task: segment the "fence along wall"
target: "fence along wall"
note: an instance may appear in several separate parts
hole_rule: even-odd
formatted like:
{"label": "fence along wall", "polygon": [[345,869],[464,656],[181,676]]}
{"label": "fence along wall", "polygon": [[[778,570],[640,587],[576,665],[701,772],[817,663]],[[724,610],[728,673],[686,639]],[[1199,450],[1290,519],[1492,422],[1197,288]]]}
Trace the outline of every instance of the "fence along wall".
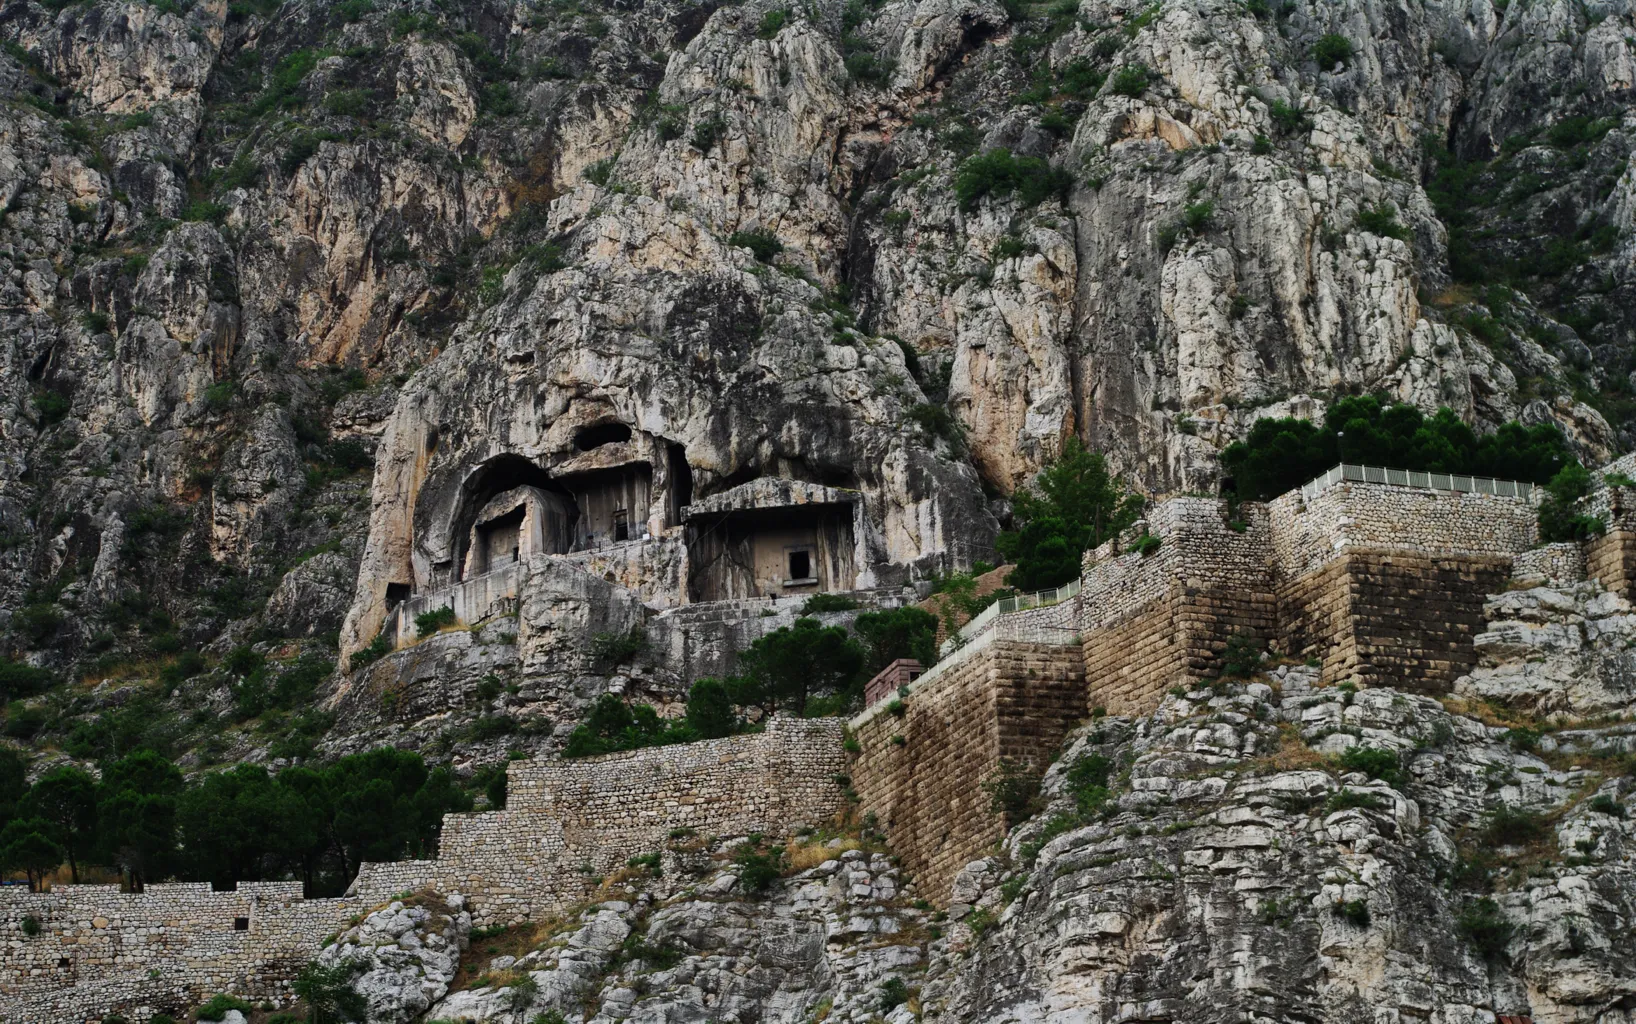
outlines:
{"label": "fence along wall", "polygon": [[1077,646],[1005,639],[991,630],[952,654],[910,686],[899,716],[888,701],[875,705],[850,722],[858,747],[850,772],[863,811],[876,814],[894,850],[914,874],[921,892],[934,902],[945,902],[955,873],[1004,835],[1005,825],[980,783],[993,776],[1004,758],[1028,764],[1038,771],[1055,758],[1066,730],[1085,715],[1083,666]]}
{"label": "fence along wall", "polygon": [[[590,877],[607,873],[638,853],[656,850],[674,828],[692,827],[703,834],[781,833],[830,820],[843,804],[837,775],[845,771],[841,722],[775,716],[762,733],[572,761],[545,759],[515,762],[509,768],[508,810],[445,816],[439,860],[364,865],[346,898],[302,900],[300,883],[241,883],[234,892],[213,892],[208,884],[156,884],[139,894],[121,893],[113,886],[63,886],[42,895],[0,888],[0,1019],[10,1024],[99,1020],[108,1012],[179,1014],[219,991],[283,1004],[291,978],[350,918],[413,888],[465,894],[478,924],[504,923],[565,908],[591,895]],[[31,915],[41,924],[38,936],[25,935],[23,921]]]}

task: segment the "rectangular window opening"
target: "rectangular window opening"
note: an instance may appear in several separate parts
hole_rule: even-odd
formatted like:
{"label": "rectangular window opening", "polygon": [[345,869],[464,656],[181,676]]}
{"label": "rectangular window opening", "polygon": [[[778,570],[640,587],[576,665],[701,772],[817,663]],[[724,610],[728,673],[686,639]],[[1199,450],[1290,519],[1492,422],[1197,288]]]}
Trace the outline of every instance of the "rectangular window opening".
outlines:
{"label": "rectangular window opening", "polygon": [[250,922],[248,917],[235,917],[233,926],[235,931],[248,931]]}
{"label": "rectangular window opening", "polygon": [[792,580],[805,580],[811,578],[811,559],[810,552],[805,550],[789,551],[788,558],[788,577]]}

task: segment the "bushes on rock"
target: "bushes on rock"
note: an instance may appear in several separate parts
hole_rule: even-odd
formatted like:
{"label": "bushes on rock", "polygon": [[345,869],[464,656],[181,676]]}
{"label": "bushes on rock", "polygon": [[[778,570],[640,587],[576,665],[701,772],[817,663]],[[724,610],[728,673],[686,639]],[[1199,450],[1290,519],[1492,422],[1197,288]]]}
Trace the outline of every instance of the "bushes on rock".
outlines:
{"label": "bushes on rock", "polygon": [[1064,198],[1072,185],[1072,176],[1038,157],[1016,157],[1008,149],[1000,148],[970,158],[962,164],[955,181],[955,192],[961,208],[969,212],[986,196],[1001,197],[1015,195],[1024,206],[1034,206],[1051,197]]}
{"label": "bushes on rock", "polygon": [[763,263],[771,263],[777,255],[783,251],[784,247],[782,243],[772,232],[764,230],[734,231],[728,239],[730,245],[737,248],[748,248],[757,260]]}
{"label": "bushes on rock", "polygon": [[1496,960],[1502,958],[1516,928],[1506,918],[1498,905],[1493,899],[1485,897],[1468,903],[1461,911],[1456,922],[1458,933],[1481,955],[1488,960]]}
{"label": "bushes on rock", "polygon": [[456,616],[454,609],[450,606],[445,606],[416,615],[415,622],[417,636],[422,638],[427,637],[455,624]]}
{"label": "bushes on rock", "polygon": [[1400,757],[1394,750],[1357,745],[1347,749],[1340,757],[1340,764],[1348,770],[1361,772],[1372,779],[1377,779],[1395,787],[1403,782]]}
{"label": "bushes on rock", "polygon": [[1344,36],[1334,33],[1322,35],[1312,48],[1313,58],[1321,70],[1330,70],[1336,65],[1350,60],[1354,53],[1353,43]]}

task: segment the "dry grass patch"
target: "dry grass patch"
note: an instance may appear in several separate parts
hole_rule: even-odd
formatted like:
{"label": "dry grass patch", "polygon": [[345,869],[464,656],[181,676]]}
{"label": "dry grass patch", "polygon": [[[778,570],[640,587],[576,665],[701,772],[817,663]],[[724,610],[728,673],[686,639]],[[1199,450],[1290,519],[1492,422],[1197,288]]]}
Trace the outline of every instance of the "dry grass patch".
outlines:
{"label": "dry grass patch", "polygon": [[1280,722],[1277,727],[1279,742],[1277,750],[1272,753],[1255,759],[1252,763],[1265,773],[1313,769],[1328,769],[1329,763],[1325,758],[1305,743],[1298,728],[1291,722]]}
{"label": "dry grass patch", "polygon": [[864,841],[856,836],[841,836],[839,845],[832,847],[825,844],[833,840],[815,839],[805,843],[798,843],[793,840],[786,845],[785,852],[786,876],[798,873],[817,866],[829,860],[837,860],[844,852],[866,848]]}

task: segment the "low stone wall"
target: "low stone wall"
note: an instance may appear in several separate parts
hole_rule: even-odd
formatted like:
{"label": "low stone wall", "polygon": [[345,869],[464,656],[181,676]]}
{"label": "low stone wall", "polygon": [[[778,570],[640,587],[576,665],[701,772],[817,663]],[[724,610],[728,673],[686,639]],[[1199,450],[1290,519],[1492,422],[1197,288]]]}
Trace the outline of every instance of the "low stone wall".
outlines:
{"label": "low stone wall", "polygon": [[445,816],[438,860],[365,866],[353,888],[360,899],[379,901],[406,889],[425,888],[468,895],[477,925],[508,923],[558,911],[591,895],[595,879],[621,867],[631,856],[659,849],[673,829],[690,828],[702,835],[784,834],[797,827],[826,824],[841,810],[842,787],[835,779],[846,770],[839,719],[801,720],[779,715],[761,733],[575,760],[543,759],[513,762],[509,767],[507,809]]}
{"label": "low stone wall", "polygon": [[934,902],[945,902],[955,873],[1003,836],[1005,827],[981,784],[994,775],[1004,757],[1042,770],[1056,756],[1065,732],[1085,716],[1083,671],[1078,649],[1072,645],[1038,644],[1002,639],[987,632],[912,683],[900,715],[892,713],[889,702],[875,705],[850,723],[859,748],[850,773],[863,811],[876,814],[894,850],[916,877],[918,889]]}
{"label": "low stone wall", "polygon": [[1503,590],[1509,578],[1512,560],[1506,556],[1432,556],[1396,549],[1352,549],[1319,570],[1283,584],[1279,589],[1280,647],[1294,657],[1319,657],[1325,681],[1392,687],[1434,693],[1447,692],[1455,679],[1476,664],[1476,653],[1471,639],[1485,626],[1482,611],[1487,595]]}
{"label": "low stone wall", "polygon": [[1585,546],[1575,542],[1547,544],[1518,554],[1513,560],[1511,573],[1513,582],[1531,586],[1544,585],[1561,586],[1585,581],[1587,577]]}
{"label": "low stone wall", "polygon": [[[0,1021],[12,1024],[97,1020],[110,1011],[133,1013],[140,1019],[160,1010],[178,1016],[217,991],[285,1004],[291,979],[348,920],[411,889],[465,894],[478,924],[504,923],[565,909],[592,894],[592,877],[608,874],[637,854],[658,849],[673,829],[692,828],[703,834],[781,833],[831,820],[842,808],[843,724],[837,719],[802,720],[776,715],[762,733],[578,760],[541,759],[511,763],[507,810],[445,816],[439,860],[364,865],[346,898],[303,900],[300,883],[241,883],[235,892],[212,892],[209,884],[159,884],[129,895],[109,886],[63,886],[42,895],[0,888]],[[32,915],[40,925],[39,935],[26,936],[23,921]]]}
{"label": "low stone wall", "polygon": [[[0,1020],[21,1024],[97,1020],[111,1010],[135,1011],[139,1019],[158,1011],[179,1016],[216,991],[232,992],[251,999],[286,1003],[293,974],[354,914],[366,908],[349,899],[302,899],[299,882],[241,883],[234,892],[213,892],[209,884],[155,884],[138,894],[122,893],[114,886],[65,885],[43,894],[0,889]],[[33,916],[40,932],[27,936],[23,922]]]}

